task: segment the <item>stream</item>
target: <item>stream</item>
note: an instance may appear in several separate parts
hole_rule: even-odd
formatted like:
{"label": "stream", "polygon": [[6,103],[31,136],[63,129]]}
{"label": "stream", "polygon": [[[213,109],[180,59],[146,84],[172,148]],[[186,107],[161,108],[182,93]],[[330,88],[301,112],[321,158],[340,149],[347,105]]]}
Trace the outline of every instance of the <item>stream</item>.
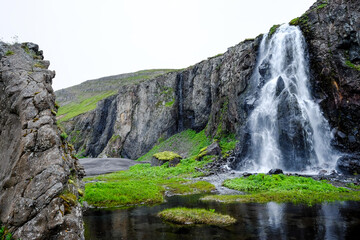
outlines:
{"label": "stream", "polygon": [[[85,227],[85,236],[86,240],[105,239],[156,239],[173,240],[202,239],[206,240],[215,239],[328,239],[357,239],[360,235],[360,202],[341,202],[318,204],[310,207],[305,205],[296,205],[288,203],[279,204],[271,202],[266,204],[246,203],[238,203],[228,204],[212,202],[203,202],[198,199],[203,195],[189,195],[187,196],[176,196],[168,197],[165,203],[153,206],[141,206],[125,209],[92,209],[86,212],[84,217]],[[228,227],[205,226],[206,225],[179,226],[164,222],[156,214],[165,208],[180,207],[215,209],[219,213],[231,215],[237,219],[237,223]]]}

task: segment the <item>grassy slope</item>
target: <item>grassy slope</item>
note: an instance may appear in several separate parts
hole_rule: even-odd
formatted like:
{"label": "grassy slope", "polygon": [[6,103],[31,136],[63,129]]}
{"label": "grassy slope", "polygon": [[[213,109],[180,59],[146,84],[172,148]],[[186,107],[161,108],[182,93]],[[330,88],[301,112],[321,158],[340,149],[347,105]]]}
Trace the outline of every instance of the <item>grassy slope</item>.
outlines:
{"label": "grassy slope", "polygon": [[193,130],[186,130],[171,137],[166,140],[159,139],[158,141],[159,143],[152,148],[149,152],[137,159],[140,161],[147,161],[151,160],[153,154],[160,152],[167,151],[171,151],[180,154],[184,158],[190,157],[198,154],[201,148],[205,147],[211,144],[211,142],[205,135],[204,131],[197,133]]}
{"label": "grassy slope", "polygon": [[78,85],[65,89],[60,90],[56,92],[57,102],[60,106],[59,110],[57,114],[59,123],[70,120],[71,118],[92,110],[96,108],[97,102],[110,96],[116,94],[118,89],[126,85],[136,84],[163,74],[174,71],[169,69],[154,69],[152,70],[145,70],[132,73],[113,76],[87,81]]}
{"label": "grassy slope", "polygon": [[305,177],[278,175],[272,175],[258,174],[250,176],[247,178],[238,178],[225,181],[223,185],[229,188],[245,192],[249,194],[243,195],[219,196],[208,196],[202,199],[210,201],[212,200],[226,202],[257,202],[262,203],[272,201],[277,202],[281,202],[304,203],[310,205],[317,203],[335,201],[355,200],[360,201],[360,191],[355,191],[340,187],[336,187],[324,180],[322,181],[316,181],[311,178]]}
{"label": "grassy slope", "polygon": [[180,144],[178,144],[179,138],[188,144],[180,148],[192,157],[185,158],[175,167],[168,168],[168,163],[158,167],[152,167],[148,164],[135,165],[128,170],[85,179],[85,181],[99,181],[86,183],[85,188],[85,196],[83,200],[94,206],[104,206],[108,207],[132,204],[139,204],[148,203],[146,204],[161,203],[164,199],[164,194],[165,190],[180,194],[184,194],[200,192],[208,192],[214,189],[213,185],[204,181],[194,182],[183,178],[196,177],[203,175],[195,169],[200,168],[209,162],[206,159],[202,161],[196,161],[195,156],[199,153],[200,149],[208,146],[211,142],[205,135],[204,131],[197,133],[191,130],[187,130],[172,137],[156,146],[148,153],[143,156],[139,160],[149,159],[152,155],[165,149],[177,152]]}

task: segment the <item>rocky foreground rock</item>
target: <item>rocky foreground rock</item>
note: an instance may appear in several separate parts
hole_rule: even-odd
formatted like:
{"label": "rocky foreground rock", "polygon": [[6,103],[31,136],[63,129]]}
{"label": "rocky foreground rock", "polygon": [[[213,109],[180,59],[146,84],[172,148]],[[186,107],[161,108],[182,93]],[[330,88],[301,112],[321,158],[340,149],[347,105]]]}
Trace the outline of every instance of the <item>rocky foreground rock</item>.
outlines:
{"label": "rocky foreground rock", "polygon": [[73,149],[60,136],[60,131],[56,124],[55,116],[57,109],[55,105],[55,96],[51,84],[56,72],[48,70],[49,61],[43,60],[43,56],[37,45],[29,43],[10,45],[0,42],[0,179],[0,220],[13,234],[16,239],[84,239],[81,207],[77,200],[83,192],[80,180],[82,178],[83,172],[76,159],[72,154]]}

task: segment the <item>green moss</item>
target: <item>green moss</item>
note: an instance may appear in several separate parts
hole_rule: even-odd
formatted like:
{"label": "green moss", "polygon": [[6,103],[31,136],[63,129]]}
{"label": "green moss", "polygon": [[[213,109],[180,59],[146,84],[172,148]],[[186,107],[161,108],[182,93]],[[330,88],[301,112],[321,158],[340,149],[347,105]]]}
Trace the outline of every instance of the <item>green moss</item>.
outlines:
{"label": "green moss", "polygon": [[289,23],[289,25],[296,25],[294,26],[299,25],[299,17],[297,18],[292,19]]}
{"label": "green moss", "polygon": [[276,31],[280,26],[281,25],[277,24],[275,25],[274,25],[270,28],[269,33],[268,37],[269,35],[269,39]]}
{"label": "green moss", "polygon": [[14,55],[14,51],[9,50],[4,54],[7,56],[9,56]]}
{"label": "green moss", "polygon": [[46,67],[42,64],[38,62],[34,64],[33,67],[38,68],[45,69]]}
{"label": "green moss", "polygon": [[360,71],[360,65],[356,65],[351,62],[350,60],[346,60],[345,63],[348,67],[352,68],[358,71]]}
{"label": "green moss", "polygon": [[[216,198],[228,201],[251,202],[267,202],[271,201],[280,202],[304,203],[309,205],[326,201],[347,200],[360,200],[360,192],[352,191],[345,188],[334,186],[325,181],[316,181],[311,178],[292,176],[286,176],[281,174],[277,175],[273,175],[257,174],[258,175],[253,175],[246,178],[243,177],[224,181],[223,185],[229,188],[246,192],[249,194],[230,197]],[[206,199],[209,200],[211,196]]]}
{"label": "green moss", "polygon": [[63,131],[62,132],[60,135],[60,137],[64,140],[66,140],[68,137],[67,133]]}
{"label": "green moss", "polygon": [[72,206],[75,206],[77,202],[77,196],[72,193],[68,191],[66,191],[59,196],[59,197],[65,201],[67,203]]}
{"label": "green moss", "polygon": [[170,101],[165,103],[165,107],[172,107],[175,102],[175,98],[174,98]]}
{"label": "green moss", "polygon": [[317,9],[321,9],[327,6],[329,4],[326,3],[322,3],[324,4],[320,4],[317,8]]}
{"label": "green moss", "polygon": [[216,189],[215,186],[208,182],[204,181],[191,182],[185,181],[187,182],[174,182],[166,184],[166,188],[175,194],[188,194],[203,193],[210,192]]}
{"label": "green moss", "polygon": [[233,218],[228,215],[224,215],[216,213],[212,211],[204,209],[199,209],[195,208],[191,209],[187,208],[173,208],[171,209],[167,209],[162,211],[158,213],[158,216],[164,220],[167,221],[179,224],[196,224],[217,225],[221,226],[226,225],[234,224],[237,220]]}
{"label": "green moss", "polygon": [[153,155],[153,157],[154,157],[160,160],[166,160],[164,161],[172,160],[176,158],[182,158],[179,154],[169,151],[163,151],[165,152],[160,152]]}
{"label": "green moss", "polygon": [[58,122],[59,123],[70,120],[71,119],[79,115],[95,109],[98,102],[117,93],[116,89],[91,97],[84,100],[79,103],[71,103],[64,106],[61,106],[58,111],[57,115],[59,119]]}

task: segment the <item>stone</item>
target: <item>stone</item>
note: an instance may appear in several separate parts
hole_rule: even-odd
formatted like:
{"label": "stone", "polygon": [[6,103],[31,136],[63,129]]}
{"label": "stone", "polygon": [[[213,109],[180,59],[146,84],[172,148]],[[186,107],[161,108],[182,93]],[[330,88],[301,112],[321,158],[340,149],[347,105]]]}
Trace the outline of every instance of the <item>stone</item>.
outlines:
{"label": "stone", "polygon": [[283,174],[283,170],[281,169],[271,169],[268,173],[269,175],[278,174]]}
{"label": "stone", "polygon": [[337,162],[337,167],[339,171],[345,174],[355,175],[360,173],[360,155],[354,154],[352,155],[348,155],[340,157]]}
{"label": "stone", "polygon": [[173,152],[168,151],[164,151],[153,155],[152,159],[151,160],[151,166],[160,166],[166,163],[167,162],[169,163],[168,167],[175,167],[178,163],[179,165],[180,161],[182,158],[181,156]]}

